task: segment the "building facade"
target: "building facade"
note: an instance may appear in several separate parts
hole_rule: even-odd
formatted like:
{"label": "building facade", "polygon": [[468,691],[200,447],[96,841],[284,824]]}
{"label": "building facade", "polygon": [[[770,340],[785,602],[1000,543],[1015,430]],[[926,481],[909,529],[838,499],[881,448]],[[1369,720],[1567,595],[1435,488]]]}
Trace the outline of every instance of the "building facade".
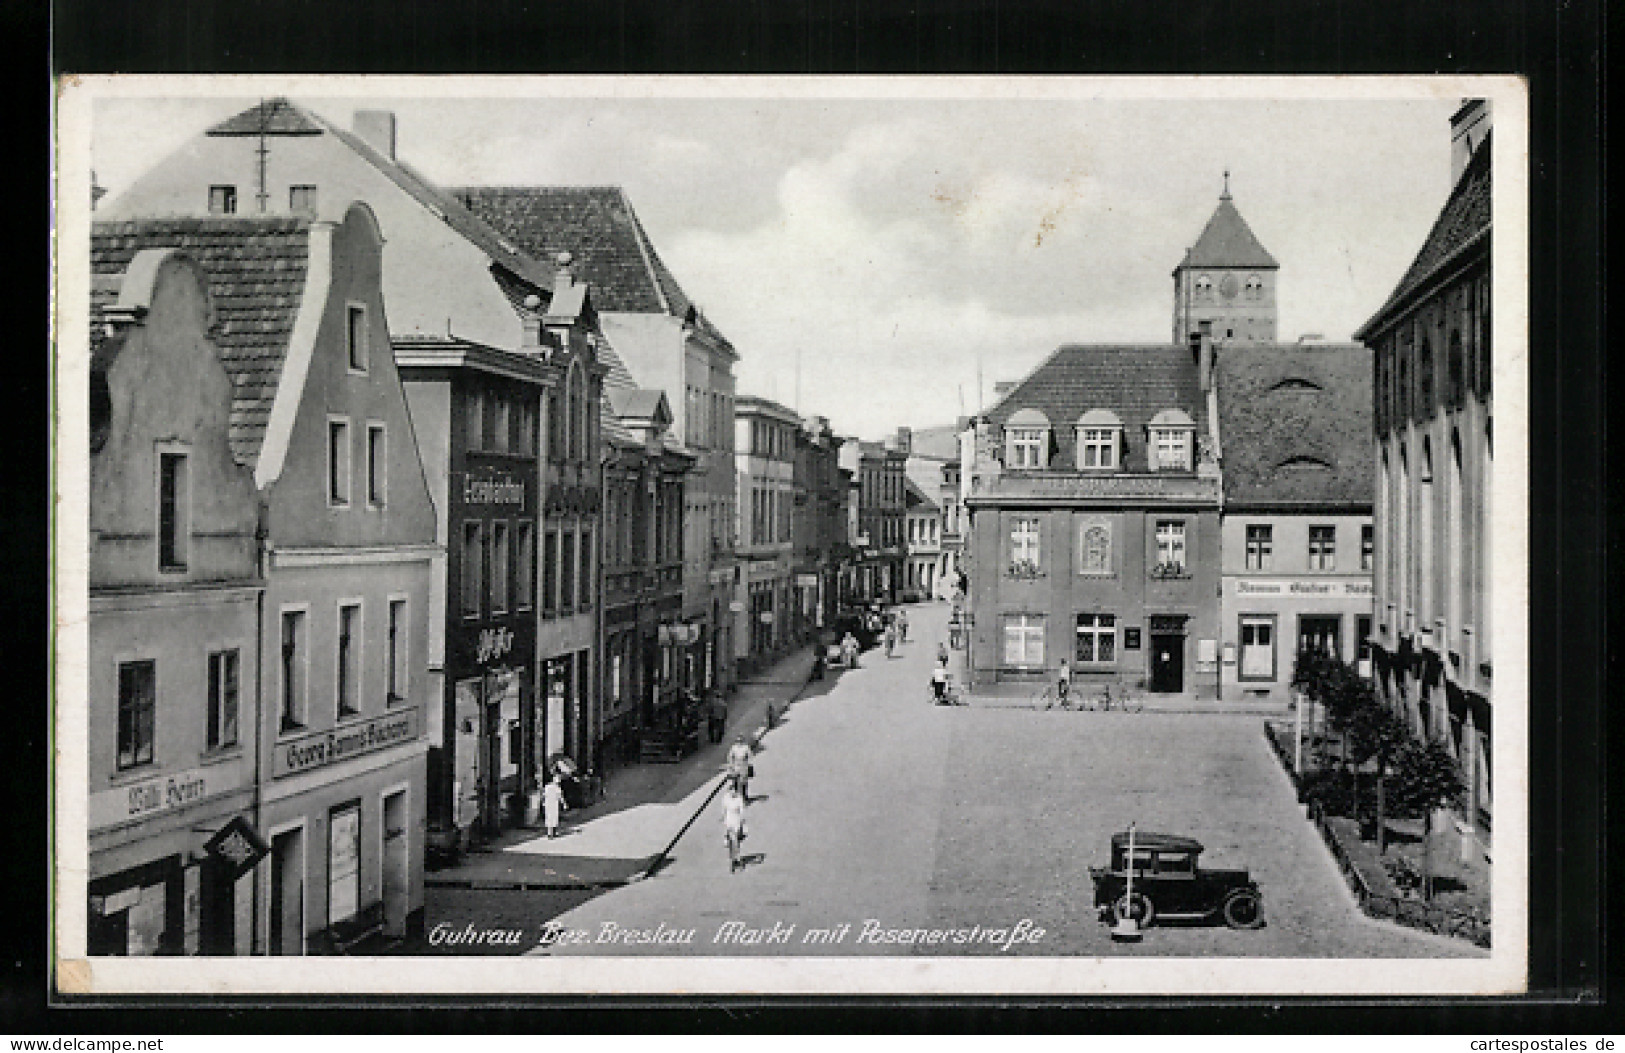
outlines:
{"label": "building facade", "polygon": [[1218,359],[1219,433],[1223,474],[1221,663],[1225,698],[1289,698],[1296,654],[1313,649],[1369,666],[1365,643],[1371,632],[1374,448],[1371,438],[1371,354],[1359,345],[1253,345],[1223,350]]}
{"label": "building facade", "polygon": [[793,467],[792,559],[795,578],[795,616],[798,636],[812,636],[831,622],[837,610],[841,566],[849,559],[844,514],[844,491],[839,468],[840,438],[835,435],[826,418],[817,416],[805,418],[795,437],[795,459]]}
{"label": "building facade", "polygon": [[1212,347],[1203,341],[1197,347],[1072,345],[1061,347],[976,423],[975,455],[965,507],[970,519],[968,676],[972,685],[1050,677],[1064,659],[1083,691],[1099,684],[1208,697],[1217,695],[1220,488],[1208,399],[1212,377]]}
{"label": "building facade", "polygon": [[621,187],[457,187],[457,199],[519,250],[537,259],[552,259],[559,251],[573,252],[575,273],[592,287],[602,333],[641,385],[668,393],[674,436],[697,459],[685,492],[683,585],[683,625],[680,666],[696,668],[701,689],[733,684],[734,605],[742,602],[742,577],[735,554],[734,367],[739,353],[688,298],[661,258]]}
{"label": "building facade", "polygon": [[[207,271],[176,248],[112,252],[122,231],[98,227],[94,276],[90,417],[90,522],[87,728],[89,737],[87,952],[100,955],[252,954],[255,864],[261,852],[255,771],[259,620],[264,583],[260,573],[259,502],[251,471],[237,459],[229,441],[233,384],[211,335],[215,315]],[[219,851],[225,837],[242,853]]]}
{"label": "building facade", "polygon": [[[854,599],[859,602],[894,603],[902,587],[906,542],[904,483],[908,449],[887,442],[851,440],[842,447],[842,466],[853,473],[856,525],[853,583]],[[900,435],[906,445],[906,429]]]}
{"label": "building facade", "polygon": [[747,665],[759,662],[791,643],[798,628],[794,575],[794,546],[791,527],[796,505],[794,486],[796,443],[801,423],[794,411],[777,403],[747,395],[735,401],[735,460],[737,468],[738,550],[745,587],[743,609],[736,613],[736,658]]}
{"label": "building facade", "polygon": [[1469,821],[1488,825],[1491,795],[1489,754],[1492,746],[1491,545],[1493,455],[1490,113],[1483,99],[1465,102],[1452,119],[1453,187],[1420,251],[1386,302],[1355,336],[1374,351],[1376,465],[1374,657],[1378,688],[1418,735],[1448,743],[1469,783]]}
{"label": "building facade", "polygon": [[916,601],[932,597],[937,589],[941,558],[941,541],[942,519],[940,505],[905,474],[905,540],[906,550],[903,594]]}

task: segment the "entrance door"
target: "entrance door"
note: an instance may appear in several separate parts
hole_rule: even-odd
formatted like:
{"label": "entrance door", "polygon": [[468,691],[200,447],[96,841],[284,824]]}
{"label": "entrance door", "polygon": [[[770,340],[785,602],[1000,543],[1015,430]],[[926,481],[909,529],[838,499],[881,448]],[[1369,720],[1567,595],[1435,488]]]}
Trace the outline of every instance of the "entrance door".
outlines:
{"label": "entrance door", "polygon": [[297,828],[274,836],[272,843],[269,936],[269,952],[273,955],[302,955],[304,951],[304,829]]}
{"label": "entrance door", "polygon": [[409,910],[409,868],[408,797],[405,789],[384,797],[382,832],[382,895],[384,906],[384,934],[390,937],[401,937],[405,935],[407,915]]}
{"label": "entrance door", "polygon": [[1155,633],[1150,635],[1151,645],[1151,691],[1159,693],[1177,693],[1183,691],[1183,672],[1185,639],[1184,635]]}

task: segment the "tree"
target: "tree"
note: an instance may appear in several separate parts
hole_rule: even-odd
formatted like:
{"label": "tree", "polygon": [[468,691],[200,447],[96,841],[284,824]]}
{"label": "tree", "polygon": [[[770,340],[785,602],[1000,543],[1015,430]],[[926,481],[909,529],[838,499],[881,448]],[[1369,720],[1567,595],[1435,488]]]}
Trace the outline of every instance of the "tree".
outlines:
{"label": "tree", "polygon": [[1356,763],[1363,766],[1373,761],[1376,772],[1376,804],[1375,825],[1378,853],[1386,852],[1386,786],[1390,764],[1411,740],[1404,722],[1378,700],[1370,685],[1366,684],[1364,698],[1351,716],[1348,731]]}
{"label": "tree", "polygon": [[1464,796],[1466,787],[1455,759],[1442,743],[1431,741],[1423,743],[1410,740],[1397,751],[1393,783],[1393,802],[1396,814],[1423,818],[1424,858],[1424,895],[1431,901],[1433,893],[1431,858],[1432,815],[1439,808],[1458,807]]}

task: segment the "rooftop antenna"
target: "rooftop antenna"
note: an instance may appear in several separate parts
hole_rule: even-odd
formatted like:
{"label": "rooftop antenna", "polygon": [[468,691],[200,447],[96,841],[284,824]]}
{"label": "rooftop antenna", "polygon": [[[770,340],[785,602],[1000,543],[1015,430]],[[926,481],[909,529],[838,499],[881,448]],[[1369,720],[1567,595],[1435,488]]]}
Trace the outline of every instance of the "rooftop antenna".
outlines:
{"label": "rooftop antenna", "polygon": [[267,138],[267,114],[266,101],[262,96],[258,109],[258,144],[256,149],[257,159],[257,189],[256,196],[257,210],[261,215],[267,212],[269,196],[266,181],[266,175],[268,151]]}

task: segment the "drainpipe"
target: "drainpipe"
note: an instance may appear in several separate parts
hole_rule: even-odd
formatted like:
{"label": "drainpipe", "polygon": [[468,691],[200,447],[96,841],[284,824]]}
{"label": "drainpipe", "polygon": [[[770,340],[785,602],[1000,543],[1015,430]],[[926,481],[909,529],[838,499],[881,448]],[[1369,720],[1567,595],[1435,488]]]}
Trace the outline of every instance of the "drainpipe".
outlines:
{"label": "drainpipe", "polygon": [[[263,716],[263,669],[265,653],[265,603],[270,555],[270,543],[264,520],[266,509],[262,502],[255,538],[258,576],[261,584],[256,596],[256,624],[258,638],[256,642],[254,723],[255,733],[253,772],[252,810],[254,830],[264,837],[262,775],[263,739],[266,732]],[[265,938],[265,953],[269,954],[269,932],[259,933],[258,928],[261,915],[258,906],[259,877],[257,873],[253,885],[255,891],[253,921],[250,928],[250,955],[254,955],[261,936]],[[274,852],[267,856],[271,866],[275,865]]]}

